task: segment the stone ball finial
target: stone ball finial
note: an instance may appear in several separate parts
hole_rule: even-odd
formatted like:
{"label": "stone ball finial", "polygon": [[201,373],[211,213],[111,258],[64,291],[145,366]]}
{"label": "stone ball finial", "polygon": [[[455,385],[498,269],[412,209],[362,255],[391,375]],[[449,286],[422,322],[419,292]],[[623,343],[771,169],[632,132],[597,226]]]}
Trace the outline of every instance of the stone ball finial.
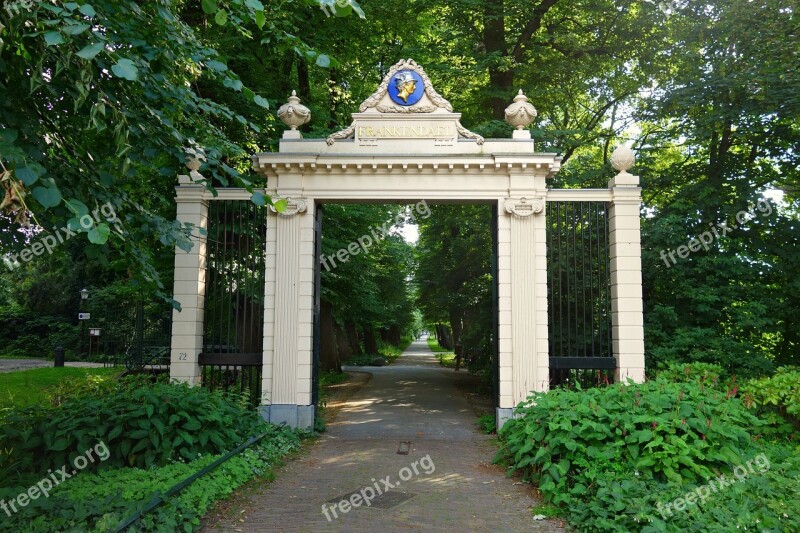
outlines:
{"label": "stone ball finial", "polygon": [[207,157],[203,149],[197,146],[192,146],[185,148],[185,166],[192,172],[198,171],[203,162],[207,161]]}
{"label": "stone ball finial", "polygon": [[279,108],[277,114],[284,124],[290,127],[291,130],[297,130],[298,127],[310,122],[311,118],[311,111],[305,106],[300,103],[300,98],[296,96],[296,91],[293,90],[291,95],[288,99],[288,102]]}
{"label": "stone ball finial", "polygon": [[620,145],[615,149],[610,158],[610,162],[613,168],[622,173],[628,173],[626,172],[635,165],[635,155],[632,149],[624,145]]}
{"label": "stone ball finial", "polygon": [[528,98],[524,95],[521,88],[518,93],[514,98],[512,103],[505,110],[505,120],[518,130],[522,130],[532,124],[537,115],[537,112],[533,105],[528,102]]}

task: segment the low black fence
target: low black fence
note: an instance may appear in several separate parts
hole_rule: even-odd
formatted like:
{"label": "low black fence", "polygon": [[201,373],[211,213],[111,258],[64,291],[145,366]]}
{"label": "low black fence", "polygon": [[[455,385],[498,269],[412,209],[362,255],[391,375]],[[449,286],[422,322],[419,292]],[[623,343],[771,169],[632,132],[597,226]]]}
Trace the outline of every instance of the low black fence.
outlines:
{"label": "low black fence", "polygon": [[126,299],[112,303],[105,301],[94,301],[90,298],[82,308],[89,318],[81,321],[80,340],[78,351],[81,358],[101,362],[111,366],[123,366],[132,370],[147,367],[169,366],[172,325],[172,307],[164,302],[148,300]]}

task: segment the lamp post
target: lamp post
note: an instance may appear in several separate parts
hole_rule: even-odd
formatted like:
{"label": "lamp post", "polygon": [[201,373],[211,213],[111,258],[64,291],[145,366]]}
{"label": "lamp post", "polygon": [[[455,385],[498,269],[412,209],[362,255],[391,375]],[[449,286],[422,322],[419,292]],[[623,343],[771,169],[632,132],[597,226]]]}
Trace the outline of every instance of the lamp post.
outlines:
{"label": "lamp post", "polygon": [[89,295],[89,291],[85,288],[80,291],[80,296],[79,319],[81,324],[80,343],[80,354],[83,355],[84,353],[85,331],[85,318],[82,314],[84,303],[88,299]]}

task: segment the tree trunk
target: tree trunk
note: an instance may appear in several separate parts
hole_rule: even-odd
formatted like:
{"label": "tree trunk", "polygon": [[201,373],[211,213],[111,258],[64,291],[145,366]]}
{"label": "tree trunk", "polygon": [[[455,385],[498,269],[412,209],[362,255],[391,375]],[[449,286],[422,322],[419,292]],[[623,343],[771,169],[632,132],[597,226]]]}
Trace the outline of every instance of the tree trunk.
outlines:
{"label": "tree trunk", "polygon": [[[504,15],[504,0],[486,0],[484,4],[484,21],[483,40],[487,55],[499,55],[503,57],[508,57]],[[501,65],[495,63],[489,65],[488,107],[492,108],[492,119],[503,120],[505,108],[511,103],[511,95],[513,91],[514,75],[513,70],[507,70]]]}
{"label": "tree trunk", "polygon": [[297,64],[298,86],[298,95],[304,104],[308,106],[311,102],[311,91],[310,86],[308,65],[304,59],[298,59]]}
{"label": "tree trunk", "polygon": [[452,308],[449,310],[451,329],[452,333],[452,337],[454,345],[461,343],[461,339],[463,330],[463,310],[459,308]]}
{"label": "tree trunk", "polygon": [[369,355],[378,355],[378,346],[376,338],[374,333],[374,329],[370,326],[364,326],[365,348],[365,352]]}
{"label": "tree trunk", "polygon": [[350,345],[352,355],[356,355],[357,356],[362,354],[358,333],[355,324],[351,323],[347,323],[346,328],[347,338]]}
{"label": "tree trunk", "polygon": [[343,362],[350,358],[352,354],[351,346],[348,340],[348,336],[346,332],[342,327],[337,324],[335,329],[339,360]]}

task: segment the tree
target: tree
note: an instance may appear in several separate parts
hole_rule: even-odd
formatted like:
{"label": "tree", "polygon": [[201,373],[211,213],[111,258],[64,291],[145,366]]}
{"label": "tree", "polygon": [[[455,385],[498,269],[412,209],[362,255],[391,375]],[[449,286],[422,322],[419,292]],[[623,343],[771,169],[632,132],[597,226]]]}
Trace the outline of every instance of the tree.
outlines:
{"label": "tree", "polygon": [[[55,5],[44,1],[26,2],[29,8],[0,10],[0,169],[5,193],[0,220],[0,240],[4,254],[18,254],[30,238],[16,229],[26,224],[29,214],[38,229],[53,236],[66,229],[82,236],[87,257],[100,260],[122,259],[163,297],[171,297],[159,272],[152,241],[169,251],[174,245],[188,249],[191,227],[174,221],[173,188],[176,175],[182,170],[187,150],[204,151],[205,187],[236,185],[252,191],[257,179],[249,174],[249,151],[238,143],[257,134],[268,120],[268,100],[248,88],[198,27],[225,28],[224,37],[253,44],[256,34],[306,54],[316,53],[282,28],[282,15],[286,9],[280,1],[266,7],[258,0],[233,0],[221,8],[215,0],[203,0],[201,12],[185,2],[116,0],[92,0]],[[238,111],[199,90],[211,85],[242,103]],[[91,216],[105,206],[116,217]],[[271,200],[256,192],[252,200],[262,205]]]}

